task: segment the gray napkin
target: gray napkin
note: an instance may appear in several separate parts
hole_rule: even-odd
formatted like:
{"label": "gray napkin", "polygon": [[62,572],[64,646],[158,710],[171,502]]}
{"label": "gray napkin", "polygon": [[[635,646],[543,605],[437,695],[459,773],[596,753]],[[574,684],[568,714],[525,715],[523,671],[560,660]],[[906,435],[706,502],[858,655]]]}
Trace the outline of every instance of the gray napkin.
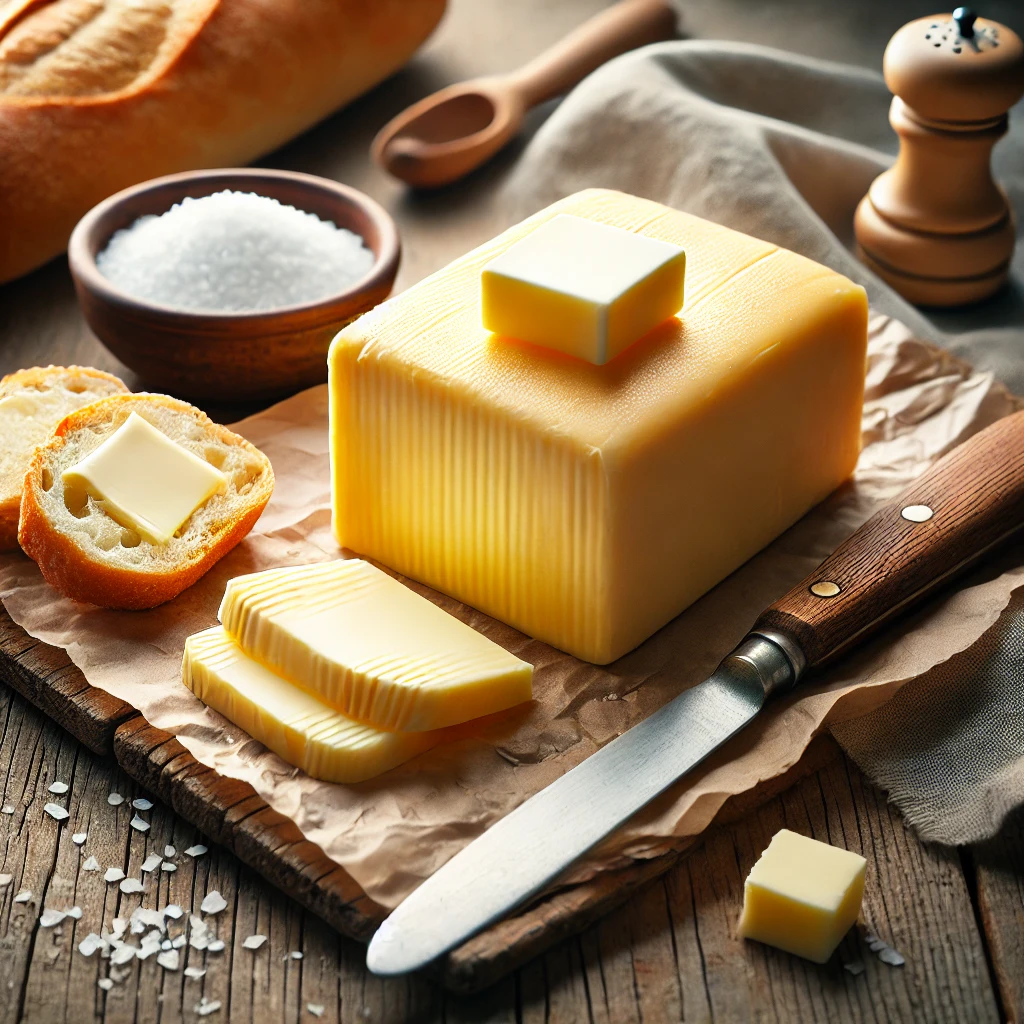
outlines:
{"label": "gray napkin", "polygon": [[[889,314],[978,367],[992,371],[1019,395],[1024,390],[1024,246],[1017,245],[1011,284],[989,302],[959,311],[927,314],[908,304],[856,260],[851,252],[853,211],[874,177],[892,161],[898,143],[886,119],[891,98],[879,74],[746,44],[687,41],[659,44],[618,58],[588,78],[568,97],[530,143],[508,181],[503,200],[521,217],[581,188],[599,186],[631,192],[707,218],[798,251],[866,285],[874,309]],[[1024,799],[1024,601],[1013,601],[997,625],[968,652],[904,687],[896,698],[872,714],[833,729],[839,741],[867,775],[883,787],[924,838],[947,843],[973,842],[994,835],[1008,811]],[[1017,209],[1024,215],[1024,108],[1011,113],[1011,131],[996,149],[994,167]]]}

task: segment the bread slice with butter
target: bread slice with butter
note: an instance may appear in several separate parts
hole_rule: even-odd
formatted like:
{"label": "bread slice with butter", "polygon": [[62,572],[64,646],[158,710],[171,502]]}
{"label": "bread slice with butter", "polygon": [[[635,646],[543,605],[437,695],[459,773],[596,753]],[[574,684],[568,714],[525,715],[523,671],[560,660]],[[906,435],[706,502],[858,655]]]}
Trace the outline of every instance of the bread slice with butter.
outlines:
{"label": "bread slice with butter", "polygon": [[105,397],[129,392],[127,386],[115,376],[98,370],[74,366],[51,366],[19,370],[0,379],[0,551],[16,549],[23,481],[32,456],[37,446],[47,441],[60,421],[71,412]]}
{"label": "bread slice with butter", "polygon": [[[269,459],[245,439],[212,422],[204,413],[182,401],[150,393],[109,397],[70,414],[59,425],[52,440],[36,450],[25,478],[18,539],[25,552],[37,562],[45,579],[67,597],[109,608],[144,609],[169,601],[198,580],[251,530],[271,496],[275,479]],[[206,463],[223,475],[223,483],[214,491],[200,489],[195,504],[182,506],[176,489],[195,486],[188,478],[188,464]],[[166,502],[184,507],[183,518],[160,542],[145,538],[160,534],[150,521]],[[101,446],[106,446],[103,465],[91,472]],[[140,479],[159,492],[155,501],[139,485]],[[160,443],[150,448],[154,434]],[[108,444],[118,435],[118,445]]]}

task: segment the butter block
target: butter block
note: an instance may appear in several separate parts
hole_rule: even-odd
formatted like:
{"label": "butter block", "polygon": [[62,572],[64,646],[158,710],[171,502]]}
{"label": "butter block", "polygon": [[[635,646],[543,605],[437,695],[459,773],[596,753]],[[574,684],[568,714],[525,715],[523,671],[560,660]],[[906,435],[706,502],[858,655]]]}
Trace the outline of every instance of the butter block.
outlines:
{"label": "butter block", "polygon": [[105,511],[122,526],[132,529],[153,544],[165,544],[204,502],[227,487],[225,477],[219,470],[173,441],[145,419],[133,412],[121,427],[77,465],[63,472],[62,477],[66,487],[83,491],[101,503]]}
{"label": "butter block", "polygon": [[222,627],[214,627],[187,638],[182,669],[183,681],[201,700],[287,761],[313,777],[329,782],[348,783],[363,782],[395,767],[433,746],[440,738],[436,733],[388,732],[353,721],[310,694],[299,689],[244,653]]}
{"label": "butter block", "polygon": [[665,320],[679,312],[683,304],[686,255],[678,245],[582,217],[560,214],[542,223],[484,266],[481,276],[481,313],[483,326],[489,331],[554,349],[598,365],[609,361]]}
{"label": "butter block", "polygon": [[864,891],[866,860],[858,855],[784,829],[777,833],[752,869],[745,883],[743,911],[739,925],[740,936],[768,944],[818,963],[825,963],[858,917]]}
{"label": "butter block", "polygon": [[222,625],[241,647],[273,670],[350,717],[382,729],[423,731],[463,722],[531,700],[532,667],[364,560],[350,559],[296,567],[279,568],[235,578],[227,584],[220,612]]}
{"label": "butter block", "polygon": [[[649,201],[606,190],[588,190],[557,203],[366,314],[338,334],[329,355],[334,529],[340,543],[587,661],[607,664],[635,647],[776,537],[850,475],[858,459],[866,357],[867,307],[865,290],[823,266],[773,245]],[[481,325],[479,281],[483,266],[561,212],[671,243],[687,252],[687,298],[681,311],[603,367],[493,335]]]}

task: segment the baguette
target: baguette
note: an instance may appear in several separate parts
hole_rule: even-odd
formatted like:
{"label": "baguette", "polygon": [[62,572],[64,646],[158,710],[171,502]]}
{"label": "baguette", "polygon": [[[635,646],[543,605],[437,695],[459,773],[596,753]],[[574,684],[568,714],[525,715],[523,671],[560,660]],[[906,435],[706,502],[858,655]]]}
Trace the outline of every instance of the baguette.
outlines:
{"label": "baguette", "polygon": [[20,508],[24,478],[35,448],[49,439],[60,421],[72,411],[104,397],[129,391],[123,382],[113,375],[89,368],[48,366],[17,371],[0,380],[0,551],[16,550]]}
{"label": "baguette", "polygon": [[99,201],[127,186],[170,172],[247,163],[283,144],[402,66],[433,29],[444,11],[445,0],[9,0],[0,7],[0,282],[15,278],[60,253],[78,219]]}
{"label": "baguette", "polygon": [[[269,460],[256,447],[186,403],[162,395],[136,394],[110,397],[73,412],[60,423],[51,441],[36,449],[25,478],[18,538],[23,550],[37,562],[46,581],[69,598],[109,608],[144,610],[169,601],[194,583],[251,531],[271,495],[275,478]],[[95,498],[65,490],[61,473],[79,463],[124,423],[134,411],[177,443],[217,467],[227,478],[227,489],[204,502],[166,544],[153,544],[111,518]]]}

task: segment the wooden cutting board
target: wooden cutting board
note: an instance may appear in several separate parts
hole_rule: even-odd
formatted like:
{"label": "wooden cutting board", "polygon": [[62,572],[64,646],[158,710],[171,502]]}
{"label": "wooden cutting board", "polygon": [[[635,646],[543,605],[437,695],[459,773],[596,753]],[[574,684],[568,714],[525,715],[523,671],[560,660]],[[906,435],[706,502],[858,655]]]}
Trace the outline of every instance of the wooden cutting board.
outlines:
{"label": "wooden cutting board", "polygon": [[[51,647],[27,635],[0,606],[0,677],[99,755],[114,756],[122,769],[213,840],[232,850],[238,858],[343,934],[366,943],[387,911],[367,896],[353,878],[301,833],[293,821],[270,808],[249,784],[225,777],[198,762],[173,736],[150,725],[134,707],[89,684],[62,649]],[[485,987],[565,937],[573,935],[628,898],[636,889],[667,871],[697,843],[692,841],[672,852],[549,894],[485,931],[448,955],[435,969],[446,988],[470,993]],[[837,745],[826,735],[818,736],[791,771],[727,802],[716,817],[716,824],[735,821],[840,755]]]}

